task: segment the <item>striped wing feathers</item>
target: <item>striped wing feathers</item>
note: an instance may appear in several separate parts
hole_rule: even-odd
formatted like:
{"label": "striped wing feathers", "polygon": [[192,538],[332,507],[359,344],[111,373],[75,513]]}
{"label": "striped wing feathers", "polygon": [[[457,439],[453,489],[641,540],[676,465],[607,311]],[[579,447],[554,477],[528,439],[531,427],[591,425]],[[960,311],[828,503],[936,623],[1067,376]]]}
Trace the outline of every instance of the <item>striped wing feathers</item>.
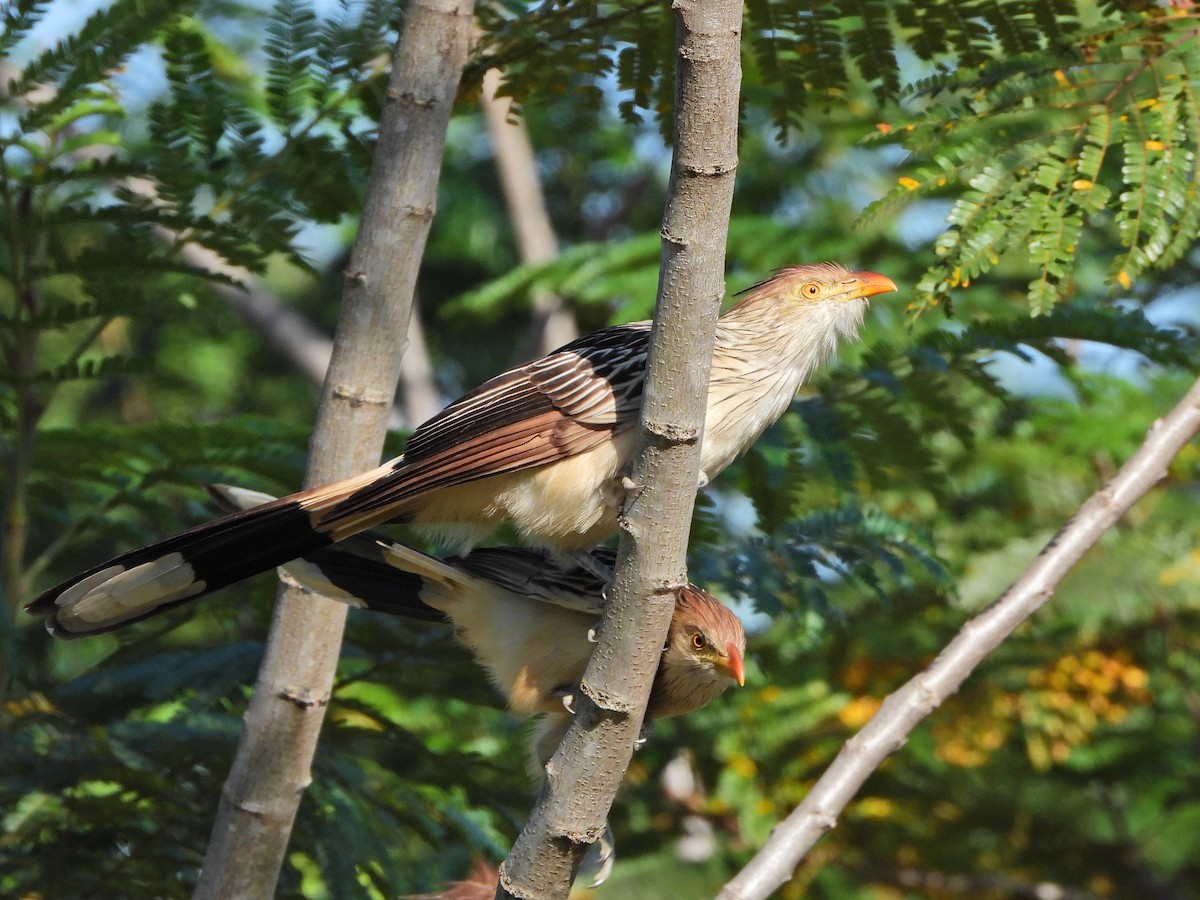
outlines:
{"label": "striped wing feathers", "polygon": [[405,460],[408,464],[455,449],[467,440],[521,424],[523,420],[553,411],[563,418],[587,425],[612,428],[629,409],[631,373],[639,397],[648,343],[649,323],[643,322],[603,329],[573,341],[554,353],[497,376],[460,398],[416,430],[406,446]]}
{"label": "striped wing feathers", "polygon": [[[466,557],[448,559],[448,563],[477,577],[486,579],[513,593],[553,605],[598,616],[602,613],[605,602],[603,581],[580,566],[568,567],[559,562],[551,552],[525,548],[499,547],[476,549]],[[591,552],[600,564],[611,568],[615,561],[615,551],[607,548],[599,548]]]}
{"label": "striped wing feathers", "polygon": [[402,514],[404,503],[430,491],[547,465],[585,452],[611,439],[613,432],[632,424],[640,403],[650,323],[636,323],[604,329],[574,341],[553,354],[492,378],[421,426],[410,438],[403,456],[368,475],[349,496],[340,489],[341,499],[324,511],[321,497],[306,498],[305,507],[315,509],[319,526],[328,529],[348,520],[384,521],[377,513],[390,509]]}

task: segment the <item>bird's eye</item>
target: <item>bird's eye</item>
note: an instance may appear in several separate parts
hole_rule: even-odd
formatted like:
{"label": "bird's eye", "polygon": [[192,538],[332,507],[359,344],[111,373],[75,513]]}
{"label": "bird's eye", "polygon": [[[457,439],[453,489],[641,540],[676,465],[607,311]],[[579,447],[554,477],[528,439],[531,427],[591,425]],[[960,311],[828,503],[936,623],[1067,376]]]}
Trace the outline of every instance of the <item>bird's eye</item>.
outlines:
{"label": "bird's eye", "polygon": [[692,634],[691,642],[694,649],[701,650],[705,648],[708,642],[703,634],[699,633]]}
{"label": "bird's eye", "polygon": [[819,295],[820,291],[820,285],[814,282],[810,282],[805,284],[802,288],[803,294],[808,297],[815,297]]}

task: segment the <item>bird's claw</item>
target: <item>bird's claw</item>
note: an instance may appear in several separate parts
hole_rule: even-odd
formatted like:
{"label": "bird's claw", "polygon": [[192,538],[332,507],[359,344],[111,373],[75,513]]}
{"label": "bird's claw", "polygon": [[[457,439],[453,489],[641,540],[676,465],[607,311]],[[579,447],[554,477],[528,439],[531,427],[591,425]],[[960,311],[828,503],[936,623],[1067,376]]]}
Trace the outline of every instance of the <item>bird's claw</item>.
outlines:
{"label": "bird's claw", "polygon": [[587,635],[587,639],[589,643],[595,644],[599,642],[597,628],[593,627],[588,629]]}
{"label": "bird's claw", "polygon": [[569,714],[574,715],[576,712],[574,706],[575,702],[573,694],[567,693],[569,694],[564,694],[561,701],[564,708]]}
{"label": "bird's claw", "polygon": [[654,724],[652,720],[647,719],[643,723],[638,735],[634,742],[634,748],[635,752],[639,750],[649,741],[653,734],[654,728]]}
{"label": "bird's claw", "polygon": [[709,482],[709,477],[704,470],[700,470],[698,474],[698,489],[701,489],[707,486]]}
{"label": "bird's claw", "polygon": [[592,889],[597,888],[607,880],[615,864],[615,838],[608,823],[601,838],[590,846],[580,867],[580,874],[584,876],[591,875],[591,882],[587,887]]}

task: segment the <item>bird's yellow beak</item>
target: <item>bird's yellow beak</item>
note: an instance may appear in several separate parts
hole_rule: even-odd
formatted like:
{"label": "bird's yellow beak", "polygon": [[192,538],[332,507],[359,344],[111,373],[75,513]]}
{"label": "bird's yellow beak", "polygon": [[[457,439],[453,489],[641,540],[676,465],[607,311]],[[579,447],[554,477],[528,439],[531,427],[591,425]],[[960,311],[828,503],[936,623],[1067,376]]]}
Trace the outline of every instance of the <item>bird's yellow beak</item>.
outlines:
{"label": "bird's yellow beak", "polygon": [[732,641],[727,647],[726,656],[717,662],[739,686],[744,686],[745,681],[744,662],[741,653]]}
{"label": "bird's yellow beak", "polygon": [[853,299],[869,297],[878,294],[897,291],[897,285],[889,278],[883,275],[868,271],[852,272],[852,277],[856,283],[849,296]]}

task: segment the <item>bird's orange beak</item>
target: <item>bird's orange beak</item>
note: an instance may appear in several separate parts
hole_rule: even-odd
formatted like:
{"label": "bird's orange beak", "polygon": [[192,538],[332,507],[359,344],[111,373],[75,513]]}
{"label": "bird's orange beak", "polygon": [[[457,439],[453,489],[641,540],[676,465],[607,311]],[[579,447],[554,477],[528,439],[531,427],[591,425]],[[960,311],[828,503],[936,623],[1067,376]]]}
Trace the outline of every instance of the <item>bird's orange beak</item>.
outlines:
{"label": "bird's orange beak", "polygon": [[861,271],[851,273],[857,284],[853,297],[868,297],[878,294],[897,291],[897,285],[889,278],[883,275],[868,271]]}
{"label": "bird's orange beak", "polygon": [[744,686],[745,681],[744,662],[741,653],[733,642],[728,644],[725,658],[722,662],[724,667],[731,678],[736,681],[739,686]]}

